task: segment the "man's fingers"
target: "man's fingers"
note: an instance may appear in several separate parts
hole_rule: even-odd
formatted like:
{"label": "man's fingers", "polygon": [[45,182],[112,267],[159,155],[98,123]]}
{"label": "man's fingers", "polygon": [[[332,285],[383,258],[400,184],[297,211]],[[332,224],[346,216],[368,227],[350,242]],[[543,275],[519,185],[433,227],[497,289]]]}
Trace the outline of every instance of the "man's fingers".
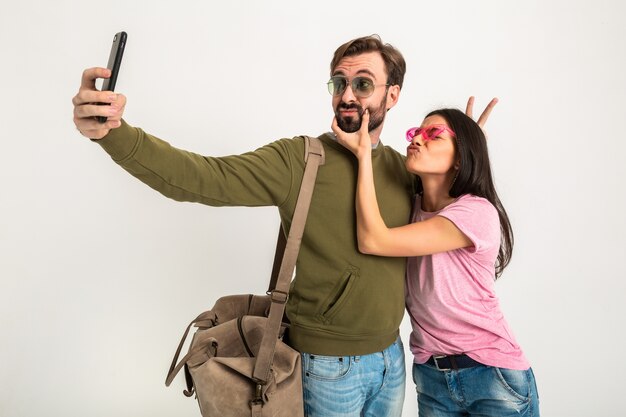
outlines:
{"label": "man's fingers", "polygon": [[81,89],[77,94],[73,97],[72,102],[74,106],[78,106],[86,104],[95,103],[105,103],[110,104],[116,102],[119,98],[119,94],[114,93],[110,92],[103,92],[96,90]]}
{"label": "man's fingers", "polygon": [[115,94],[108,92],[91,92],[83,95],[79,94],[73,98],[74,106],[74,115],[78,118],[89,118],[95,116],[113,117],[119,119],[121,118],[126,102],[126,97],[121,94]]}
{"label": "man's fingers", "polygon": [[105,136],[110,129],[119,127],[121,124],[121,120],[108,120],[104,123],[100,123],[95,118],[90,120],[83,120],[77,125],[77,129],[84,135],[86,136],[89,134],[97,135],[97,132],[105,132]]}
{"label": "man's fingers", "polygon": [[[84,136],[94,139],[99,139],[106,135],[110,129],[120,127],[126,101],[126,97],[118,93],[118,99],[110,105],[100,105],[92,103],[74,107],[74,116],[73,120],[76,127]],[[106,123],[101,123],[96,120],[95,116],[102,116],[107,118]]]}
{"label": "man's fingers", "polygon": [[491,112],[495,106],[498,102],[498,98],[493,98],[482,113],[477,122],[478,125],[482,128],[483,128],[487,121]]}
{"label": "man's fingers", "polygon": [[[122,118],[126,103],[126,98],[123,94],[118,94],[116,99],[115,101],[111,103],[111,108],[112,107],[117,110],[109,117],[109,120],[119,120]],[[119,126],[114,126],[117,127]]]}
{"label": "man's fingers", "polygon": [[75,119],[75,123],[78,131],[84,136],[91,139],[101,139],[107,135],[110,131],[110,130],[118,127],[122,124],[120,120],[108,120],[104,123],[100,123],[94,119],[82,119],[78,124]]}
{"label": "man's fingers", "polygon": [[96,116],[103,116],[107,117],[116,115],[121,109],[115,105],[106,105],[108,104],[101,105],[93,103],[95,104],[87,104],[74,107],[74,115],[78,118],[88,118]]}
{"label": "man's fingers", "polygon": [[111,74],[110,70],[106,68],[96,67],[90,68],[85,70],[82,75],[81,85],[81,89],[85,88],[88,89],[95,89],[95,83],[96,79],[101,78],[109,78]]}

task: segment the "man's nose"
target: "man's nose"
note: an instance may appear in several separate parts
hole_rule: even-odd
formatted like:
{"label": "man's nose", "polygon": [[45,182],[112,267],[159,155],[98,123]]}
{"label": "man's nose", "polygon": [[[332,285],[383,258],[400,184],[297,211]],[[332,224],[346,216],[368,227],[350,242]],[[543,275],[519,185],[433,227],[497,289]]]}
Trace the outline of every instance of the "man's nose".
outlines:
{"label": "man's nose", "polygon": [[351,84],[349,83],[346,87],[342,95],[342,99],[343,101],[348,103],[353,102],[355,102],[357,98],[356,97],[353,92]]}

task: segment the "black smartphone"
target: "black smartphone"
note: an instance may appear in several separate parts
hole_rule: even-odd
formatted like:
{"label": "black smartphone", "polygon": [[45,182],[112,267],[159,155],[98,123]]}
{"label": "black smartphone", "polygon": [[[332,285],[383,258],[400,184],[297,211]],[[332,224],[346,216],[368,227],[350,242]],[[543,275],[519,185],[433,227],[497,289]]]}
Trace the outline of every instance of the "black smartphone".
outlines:
{"label": "black smartphone", "polygon": [[[111,70],[111,75],[108,79],[104,79],[101,91],[114,91],[123,55],[127,40],[127,33],[123,31],[115,33],[108,61],[107,68]],[[103,116],[96,116],[96,119],[101,123],[106,123],[107,117]]]}

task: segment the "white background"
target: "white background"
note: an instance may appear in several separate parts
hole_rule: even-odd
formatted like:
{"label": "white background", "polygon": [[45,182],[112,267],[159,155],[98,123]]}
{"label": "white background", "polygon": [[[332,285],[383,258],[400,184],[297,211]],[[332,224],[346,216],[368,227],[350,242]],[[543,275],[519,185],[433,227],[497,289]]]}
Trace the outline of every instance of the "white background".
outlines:
{"label": "white background", "polygon": [[[409,65],[399,104],[388,115],[382,141],[404,153],[404,130],[421,122],[425,112],[440,106],[463,107],[469,95],[476,95],[479,110],[494,96],[501,98],[487,126],[492,162],[500,195],[510,215],[517,238],[513,261],[497,285],[505,313],[537,376],[543,416],[614,416],[623,415],[624,333],[622,321],[626,313],[624,259],[624,100],[626,96],[626,7],[622,1],[378,1],[342,2],[252,1],[104,2],[24,0],[18,3],[2,0],[0,31],[2,43],[0,127],[0,417],[43,416],[198,416],[197,403],[182,396],[182,375],[168,389],[163,385],[170,359],[186,324],[223,294],[264,291],[279,219],[275,208],[215,208],[167,200],[117,167],[99,146],[80,136],[73,127],[71,102],[85,67],[105,66],[113,34],[122,29],[130,34],[117,88],[129,97],[125,119],[179,147],[210,155],[240,154],[280,138],[329,131],[332,113],[326,85],[332,53],[343,41],[375,32],[402,51]],[[404,416],[417,415],[413,383],[408,380]],[[409,328],[406,320],[401,328],[406,342]]]}

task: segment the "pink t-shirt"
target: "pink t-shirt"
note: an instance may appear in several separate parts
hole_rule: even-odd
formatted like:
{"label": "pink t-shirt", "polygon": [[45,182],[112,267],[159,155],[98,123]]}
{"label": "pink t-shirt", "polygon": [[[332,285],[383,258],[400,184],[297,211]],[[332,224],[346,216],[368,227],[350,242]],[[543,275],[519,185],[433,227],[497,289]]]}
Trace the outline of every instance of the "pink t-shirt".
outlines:
{"label": "pink t-shirt", "polygon": [[411,221],[416,222],[428,219],[436,215],[442,216],[453,222],[473,243],[471,247],[425,256],[409,258],[407,262],[406,303],[413,329],[410,339],[410,346],[416,364],[424,363],[433,355],[465,354],[485,365],[525,371],[530,366],[502,314],[495,291],[495,265],[500,243],[500,228],[498,214],[495,208],[488,200],[468,194],[462,196],[438,212],[426,212],[421,209],[421,198],[417,195]]}

